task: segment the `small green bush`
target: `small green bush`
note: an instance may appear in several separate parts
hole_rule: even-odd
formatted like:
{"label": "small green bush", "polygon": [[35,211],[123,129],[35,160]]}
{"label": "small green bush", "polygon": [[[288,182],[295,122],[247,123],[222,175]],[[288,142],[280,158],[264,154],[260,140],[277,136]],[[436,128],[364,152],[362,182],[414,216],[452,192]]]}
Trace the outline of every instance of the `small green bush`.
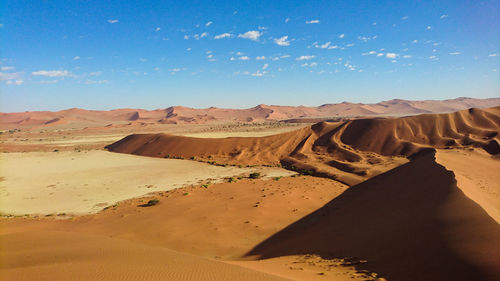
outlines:
{"label": "small green bush", "polygon": [[259,176],[261,176],[259,172],[253,172],[255,173],[251,173],[249,176],[250,179],[257,179],[261,177]]}

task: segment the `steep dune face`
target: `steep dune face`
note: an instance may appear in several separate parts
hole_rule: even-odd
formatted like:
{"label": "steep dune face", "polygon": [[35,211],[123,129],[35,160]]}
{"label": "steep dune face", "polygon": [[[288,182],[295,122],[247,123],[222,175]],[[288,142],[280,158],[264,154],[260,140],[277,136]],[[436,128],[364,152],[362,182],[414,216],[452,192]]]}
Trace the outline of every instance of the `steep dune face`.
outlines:
{"label": "steep dune face", "polygon": [[280,164],[288,168],[336,179],[349,185],[353,185],[404,163],[408,157],[428,147],[438,148],[472,146],[482,147],[491,154],[499,154],[500,150],[498,135],[500,131],[500,107],[488,109],[473,109],[447,114],[430,114],[401,118],[381,118],[361,119],[338,123],[329,123],[323,122],[292,132],[260,138],[242,138],[204,139],[158,134],[131,135],[106,147],[111,151],[155,157],[172,157],[195,158],[227,164],[248,165],[262,164],[273,165]]}
{"label": "steep dune face", "polygon": [[298,254],[317,254],[327,257],[356,257],[367,262],[359,262],[355,260],[357,268],[377,272],[390,280],[500,280],[500,226],[478,205],[467,197],[457,188],[454,174],[435,162],[433,153],[427,153],[406,164],[352,187],[323,207],[272,236],[250,251],[247,255],[267,258]]}

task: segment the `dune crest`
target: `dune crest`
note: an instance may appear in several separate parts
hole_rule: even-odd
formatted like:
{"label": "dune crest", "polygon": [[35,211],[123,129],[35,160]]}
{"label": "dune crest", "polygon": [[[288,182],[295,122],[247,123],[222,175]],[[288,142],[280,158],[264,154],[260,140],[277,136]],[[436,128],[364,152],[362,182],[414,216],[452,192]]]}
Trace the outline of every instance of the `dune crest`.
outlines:
{"label": "dune crest", "polygon": [[350,188],[315,212],[290,225],[257,246],[246,255],[264,259],[282,256],[301,254],[317,254],[327,258],[340,257],[354,257],[353,262],[358,269],[376,271],[390,280],[498,280],[500,276],[498,264],[500,257],[500,226],[481,207],[464,195],[456,185],[454,174],[435,162],[434,152],[428,151],[406,164]]}
{"label": "dune crest", "polygon": [[200,159],[219,163],[239,165],[281,165],[287,168],[338,180],[349,185],[354,185],[406,162],[406,158],[428,147],[439,148],[476,146],[482,148],[492,155],[500,153],[499,139],[500,117],[500,107],[485,109],[471,109],[445,114],[428,114],[399,118],[378,118],[360,119],[337,123],[320,122],[312,126],[281,134],[258,138],[240,138],[206,139],[160,134],[133,134],[106,147],[110,151],[154,157],[179,157],[189,159]]}

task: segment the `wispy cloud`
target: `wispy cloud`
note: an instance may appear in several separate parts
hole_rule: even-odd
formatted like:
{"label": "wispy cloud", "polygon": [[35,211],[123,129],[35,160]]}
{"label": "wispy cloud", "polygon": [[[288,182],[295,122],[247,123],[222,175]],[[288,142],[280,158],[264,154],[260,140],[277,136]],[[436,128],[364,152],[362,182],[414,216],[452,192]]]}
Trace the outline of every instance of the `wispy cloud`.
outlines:
{"label": "wispy cloud", "polygon": [[500,54],[494,53],[487,55],[490,57],[495,57],[500,56]]}
{"label": "wispy cloud", "polygon": [[248,31],[242,34],[239,34],[238,37],[239,38],[247,39],[255,41],[257,41],[262,34],[262,32],[253,30],[252,31]]}
{"label": "wispy cloud", "polygon": [[73,56],[73,60],[79,60],[81,58],[79,56],[75,56],[74,58]]}
{"label": "wispy cloud", "polygon": [[263,65],[262,69],[264,70],[268,68],[269,67],[269,63],[268,65],[267,63]]}
{"label": "wispy cloud", "polygon": [[83,83],[88,84],[106,84],[110,82],[107,80],[87,80]]}
{"label": "wispy cloud", "polygon": [[70,77],[74,76],[72,73],[66,70],[42,70],[38,71],[32,72],[32,75],[35,76],[57,77]]}
{"label": "wispy cloud", "polygon": [[14,69],[14,67],[10,66],[3,66],[0,68],[2,72],[3,71],[9,71]]}
{"label": "wispy cloud", "polygon": [[213,24],[213,22],[211,21],[208,22],[204,25],[207,27]]}
{"label": "wispy cloud", "polygon": [[214,37],[214,39],[218,40],[216,39],[231,38],[232,36],[232,34],[228,33],[224,33],[217,35]]}
{"label": "wispy cloud", "polygon": [[242,56],[237,59],[239,60],[249,60],[251,59],[247,56]]}
{"label": "wispy cloud", "polygon": [[393,53],[386,53],[386,57],[392,59],[396,58],[398,55],[399,54]]}
{"label": "wispy cloud", "polygon": [[453,53],[449,53],[449,55],[459,55],[462,53],[460,52],[451,52]]}
{"label": "wispy cloud", "polygon": [[406,20],[410,17],[407,16],[404,16],[400,19],[402,20]]}
{"label": "wispy cloud", "polygon": [[427,30],[431,30],[432,28],[432,26],[427,26],[426,28]]}
{"label": "wispy cloud", "polygon": [[258,56],[257,55],[256,60],[264,60],[267,58],[264,56]]}
{"label": "wispy cloud", "polygon": [[108,19],[107,22],[111,24],[117,23],[120,21],[116,19]]}
{"label": "wispy cloud", "polygon": [[288,18],[287,18],[285,19],[285,23],[287,23],[291,20]]}
{"label": "wispy cloud", "polygon": [[317,20],[311,20],[304,22],[307,24],[318,24],[320,21],[316,19]]}
{"label": "wispy cloud", "polygon": [[368,51],[370,52],[363,53],[361,54],[365,56],[368,55],[374,55],[378,52],[374,51]]}
{"label": "wispy cloud", "polygon": [[444,19],[450,17],[446,14],[444,14],[440,16],[440,19]]}
{"label": "wispy cloud", "polygon": [[6,84],[9,85],[16,85],[18,86],[23,84],[25,82],[21,79],[17,79],[15,80],[7,80]]}
{"label": "wispy cloud", "polygon": [[340,33],[339,38],[341,38],[341,39],[345,37],[345,34],[341,34]]}
{"label": "wispy cloud", "polygon": [[282,46],[289,46],[290,42],[286,40],[288,40],[288,36],[282,36],[284,37],[276,38],[275,37],[274,41],[277,45]]}
{"label": "wispy cloud", "polygon": [[155,30],[155,32],[157,32],[161,30],[161,28],[160,27],[156,27]]}
{"label": "wispy cloud", "polygon": [[304,55],[296,58],[297,61],[308,60],[315,58],[315,56],[313,55]]}

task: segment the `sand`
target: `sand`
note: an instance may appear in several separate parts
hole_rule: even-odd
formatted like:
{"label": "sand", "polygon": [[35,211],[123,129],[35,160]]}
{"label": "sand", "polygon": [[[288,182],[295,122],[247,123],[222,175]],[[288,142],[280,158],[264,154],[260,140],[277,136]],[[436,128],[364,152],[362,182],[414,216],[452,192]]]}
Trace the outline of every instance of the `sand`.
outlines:
{"label": "sand", "polygon": [[[39,205],[49,208],[51,196],[59,196],[52,205],[61,206],[69,190],[84,190],[88,201],[102,197],[104,187],[113,186],[114,193],[103,193],[113,200],[124,194],[122,201],[96,213],[91,208],[78,215],[50,216],[0,217],[0,276],[10,280],[75,280],[74,276],[86,280],[300,280],[500,280],[500,226],[498,222],[498,156],[500,152],[500,107],[485,109],[471,109],[445,114],[428,114],[399,118],[363,118],[338,122],[322,122],[300,128],[278,134],[260,137],[238,137],[210,138],[233,130],[243,132],[241,125],[212,127],[203,125],[154,125],[155,130],[148,132],[148,126],[137,122],[142,118],[153,118],[164,111],[132,113],[125,109],[111,114],[119,120],[124,117],[131,119],[131,124],[73,131],[27,131],[8,133],[14,144],[35,139],[37,133],[57,141],[67,134],[76,142],[57,152],[2,153],[2,188],[8,183],[13,194],[18,196],[10,207],[24,209]],[[239,179],[201,186],[202,182],[193,183],[198,175],[223,178],[227,171],[242,171],[237,167],[220,167],[226,164],[281,166],[307,175],[278,177],[290,174],[279,167],[256,167],[269,175],[264,179]],[[103,148],[103,143],[93,143],[81,150],[88,136],[121,134],[136,130],[142,134],[132,134],[106,147],[114,153],[90,148]],[[175,107],[162,122],[190,122],[189,118],[209,120],[210,116],[186,117],[178,113],[197,114],[197,110]],[[395,100],[383,104],[401,110],[416,109],[427,104]],[[49,149],[44,147],[3,144],[2,149]],[[32,205],[32,198],[20,196],[24,190],[45,199]],[[63,179],[51,195],[46,185],[59,177]],[[170,190],[160,190],[173,185],[170,179],[177,179],[186,186]],[[206,110],[222,117],[227,111],[212,108]],[[96,181],[94,188],[79,187],[88,180]],[[377,110],[376,106],[359,105],[364,111]],[[261,105],[256,111],[262,113],[274,109]],[[180,136],[185,133],[197,133],[205,138]],[[283,111],[273,111],[270,116],[283,118]],[[352,104],[340,104],[344,110],[355,110]],[[137,190],[154,193],[137,195],[127,192]],[[307,109],[281,108],[289,113]],[[193,157],[195,161],[164,158]],[[157,205],[149,206],[145,203],[153,199],[158,200]],[[176,133],[159,129],[174,126]],[[70,110],[71,115],[81,114],[81,110]]]}
{"label": "sand", "polygon": [[232,177],[257,172],[270,177],[291,175],[292,172],[277,168],[267,167],[244,168],[232,167],[221,167],[193,161],[173,159],[160,159],[113,153],[97,150],[79,152],[73,151],[48,152],[4,153],[0,154],[1,162],[1,171],[3,179],[0,183],[0,212],[4,214],[24,215],[29,214],[71,214],[94,213],[123,200],[144,195],[156,191],[169,190],[187,185],[221,181],[228,177]]}
{"label": "sand", "polygon": [[77,233],[69,233],[50,231],[40,231],[35,234],[29,233],[22,233],[4,234],[0,236],[0,242],[2,246],[0,274],[1,280],[24,280],[28,281],[37,280],[41,281],[66,280],[168,280],[174,281],[191,280],[237,281],[249,280],[290,280],[212,260],[177,252],[161,247],[153,247],[128,241],[100,236]]}
{"label": "sand", "polygon": [[453,172],[457,181],[457,185],[464,193],[468,197],[478,204],[495,220],[500,224],[500,159],[485,152],[477,149],[475,150],[438,150],[436,157],[437,162]]}

